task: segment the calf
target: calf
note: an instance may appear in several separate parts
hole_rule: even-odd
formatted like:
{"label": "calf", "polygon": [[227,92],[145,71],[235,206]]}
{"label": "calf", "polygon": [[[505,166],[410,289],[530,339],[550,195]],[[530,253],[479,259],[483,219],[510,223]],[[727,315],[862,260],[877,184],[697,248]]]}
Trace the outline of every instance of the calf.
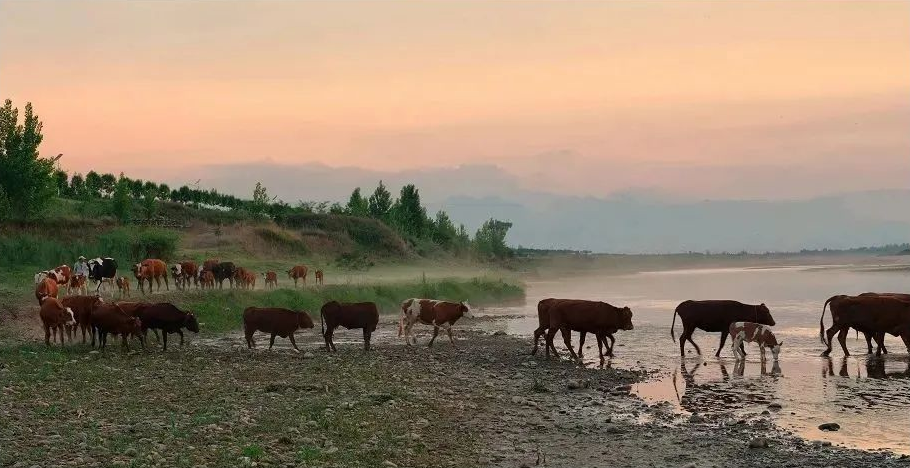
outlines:
{"label": "calf", "polygon": [[69,308],[74,312],[75,324],[67,331],[73,336],[75,336],[76,326],[81,330],[82,338],[82,342],[86,344],[86,334],[91,335],[91,313],[93,309],[104,302],[100,296],[92,295],[78,295],[63,298],[61,302],[64,306]]}
{"label": "calf", "polygon": [[199,330],[198,321],[193,313],[182,311],[172,304],[168,303],[157,303],[153,304],[139,304],[135,309],[134,313],[141,321],[141,329],[144,337],[148,329],[161,330],[162,334],[163,348],[166,352],[168,334],[175,333],[179,334],[180,338],[180,346],[183,346],[184,342],[183,328],[198,334]]}
{"label": "calf", "polygon": [[170,266],[170,271],[173,279],[178,290],[183,288],[183,278],[182,265],[178,263]]}
{"label": "calf", "polygon": [[684,350],[685,342],[689,341],[695,348],[697,353],[701,355],[700,347],[690,338],[696,329],[701,329],[708,332],[721,332],[720,344],[716,353],[718,358],[727,338],[730,325],[735,322],[752,322],[770,326],[776,325],[774,320],[765,304],[752,305],[730,300],[715,300],[697,301],[689,300],[681,303],[675,309],[671,326],[671,338],[675,339],[675,324],[676,316],[679,315],[684,329],[679,340],[680,352],[681,356],[685,355]]}
{"label": "calf", "polygon": [[306,279],[308,272],[308,268],[303,265],[296,265],[287,271],[288,276],[294,280],[295,289],[298,285],[298,279],[302,279],[303,286],[306,286]]}
{"label": "calf", "polygon": [[87,295],[86,276],[81,274],[77,275],[72,275],[69,285],[69,291],[75,290],[77,294]]}
{"label": "calf", "polygon": [[318,268],[315,272],[315,281],[316,285],[324,285],[324,274],[323,270],[319,269]]}
{"label": "calf", "polygon": [[[633,314],[629,307],[616,307],[604,302],[596,301],[573,300],[557,302],[549,309],[549,329],[547,333],[547,356],[551,350],[558,355],[553,344],[553,339],[557,331],[561,331],[565,343],[573,360],[578,357],[571,346],[570,337],[571,330],[593,333],[597,337],[600,359],[604,362],[603,346],[606,342],[608,336],[619,330],[630,330],[634,329],[632,321]],[[608,345],[607,354],[612,355],[612,343]]]}
{"label": "calf", "polygon": [[213,289],[215,280],[213,272],[208,270],[202,270],[199,275],[199,281],[201,289]]}
{"label": "calf", "polygon": [[399,336],[404,335],[407,345],[416,344],[416,337],[411,337],[411,329],[418,322],[435,327],[433,334],[428,346],[432,346],[438,334],[440,327],[445,329],[453,346],[455,345],[451,327],[463,316],[472,317],[469,306],[463,302],[459,303],[426,299],[411,298],[401,303],[402,314],[399,324]]}
{"label": "calf", "polygon": [[191,280],[195,286],[199,286],[198,280],[198,276],[199,270],[198,265],[193,261],[184,261],[179,263],[180,267],[182,283],[184,288],[188,287]]}
{"label": "calf", "polygon": [[54,297],[45,297],[41,303],[40,316],[45,332],[45,342],[47,346],[50,346],[52,330],[55,341],[59,331],[60,346],[64,345],[64,327],[74,326],[75,322],[75,318],[71,308],[63,306],[59,300]]}
{"label": "calf", "polygon": [[35,292],[35,296],[38,302],[39,306],[42,304],[44,298],[50,297],[57,298],[58,294],[58,285],[56,280],[49,277],[45,277],[36,285]]}
{"label": "calf", "polygon": [[162,260],[156,259],[147,259],[134,265],[132,269],[140,287],[141,293],[145,293],[143,282],[148,282],[150,294],[152,291],[152,281],[154,280],[158,287],[159,292],[162,278],[168,291],[169,289],[169,283],[167,273],[167,265]]}
{"label": "calf", "polygon": [[268,289],[273,289],[277,287],[277,274],[273,271],[269,271],[265,273],[264,272],[263,276],[265,280],[265,287]]}
{"label": "calf", "polygon": [[750,322],[736,322],[730,325],[729,333],[733,340],[732,345],[734,354],[737,360],[741,360],[745,359],[745,354],[741,349],[744,342],[754,342],[758,344],[761,354],[761,361],[765,363],[766,359],[765,348],[770,347],[774,362],[778,361],[779,354],[782,342],[778,342],[774,334],[766,325]]}
{"label": "calf", "polygon": [[370,348],[371,333],[376,330],[379,318],[379,313],[376,304],[372,302],[352,303],[340,303],[336,301],[330,301],[323,305],[320,312],[321,327],[327,351],[337,351],[333,341],[333,332],[339,325],[347,329],[363,328],[364,346],[367,352]]}
{"label": "calf", "polygon": [[118,289],[120,293],[120,297],[122,300],[124,296],[129,297],[130,295],[130,282],[128,277],[118,277],[116,280],[116,284]]}
{"label": "calf", "polygon": [[100,348],[105,348],[108,334],[120,335],[122,338],[122,345],[124,349],[129,350],[128,337],[133,336],[138,338],[143,348],[145,347],[145,342],[141,331],[142,324],[139,318],[129,315],[119,305],[103,303],[96,306],[92,311],[90,320],[93,331],[92,345],[94,348],[95,342],[95,335],[98,336]]}
{"label": "calf", "polygon": [[244,330],[247,344],[250,349],[255,348],[255,343],[253,338],[255,331],[262,331],[271,335],[269,349],[273,347],[276,336],[288,338],[296,351],[300,351],[295,342],[294,335],[297,329],[313,328],[314,324],[309,314],[304,311],[296,311],[280,308],[265,308],[249,307],[243,312]]}

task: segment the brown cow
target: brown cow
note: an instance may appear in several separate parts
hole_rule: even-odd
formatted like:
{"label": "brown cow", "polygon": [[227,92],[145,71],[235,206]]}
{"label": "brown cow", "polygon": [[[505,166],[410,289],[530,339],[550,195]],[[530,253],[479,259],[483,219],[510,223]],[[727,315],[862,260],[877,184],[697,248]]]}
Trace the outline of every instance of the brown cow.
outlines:
{"label": "brown cow", "polygon": [[169,283],[167,273],[168,270],[165,262],[158,259],[147,259],[134,265],[132,269],[140,287],[141,292],[145,295],[144,282],[148,282],[150,294],[152,291],[152,280],[154,280],[158,286],[159,292],[162,278],[168,291],[169,289]]}
{"label": "brown cow", "polygon": [[244,282],[247,287],[252,290],[255,290],[256,282],[256,274],[251,271],[247,271],[244,275]]}
{"label": "brown cow", "polygon": [[265,287],[268,289],[273,289],[277,287],[277,274],[273,271],[269,271],[263,274],[263,276],[265,279]]}
{"label": "brown cow", "polygon": [[[635,328],[632,322],[633,313],[629,307],[616,307],[604,302],[579,300],[557,301],[549,309],[549,329],[546,337],[547,357],[551,349],[558,357],[553,341],[557,331],[561,331],[565,343],[572,358],[577,360],[578,356],[571,347],[570,336],[571,330],[592,333],[597,337],[600,360],[604,362],[603,346],[606,342],[608,334],[612,334],[619,330],[631,330]],[[612,343],[608,348],[608,355],[612,355]]]}
{"label": "brown cow", "polygon": [[354,329],[363,328],[363,333],[365,350],[369,352],[371,335],[376,329],[379,318],[379,313],[376,304],[372,302],[350,303],[340,303],[336,301],[330,301],[323,305],[320,312],[321,325],[327,351],[337,351],[333,341],[333,332],[339,325],[347,329]]}
{"label": "brown cow", "polygon": [[69,286],[72,275],[72,270],[68,265],[64,264],[53,269],[58,275],[57,277],[58,287],[66,287],[67,293],[69,295]]}
{"label": "brown cow", "polygon": [[125,349],[129,350],[128,337],[133,336],[138,338],[143,348],[145,347],[145,343],[141,330],[142,324],[139,318],[129,315],[116,304],[108,304],[104,303],[96,306],[92,311],[90,320],[93,330],[92,345],[94,348],[95,342],[95,335],[98,335],[100,349],[106,347],[108,333],[122,336],[122,345]]}
{"label": "brown cow", "polygon": [[[539,345],[539,339],[546,334],[549,328],[549,310],[556,302],[571,301],[573,299],[563,299],[550,298],[539,301],[538,306],[538,312],[539,326],[534,333],[534,346],[530,355],[535,355]],[[617,330],[612,330],[605,335],[610,341],[607,347],[607,356],[613,356],[613,346],[615,339],[613,335]],[[581,330],[579,338],[578,356],[582,355],[585,338],[587,332]]]}
{"label": "brown cow", "polygon": [[825,333],[823,320],[825,308],[829,303],[826,301],[820,320],[820,340],[828,346],[821,356],[828,356],[832,349],[833,337],[836,333],[846,357],[850,355],[846,347],[846,336],[850,328],[870,333],[879,345],[877,354],[881,354],[881,344],[885,333],[901,336],[910,353],[910,301],[895,296],[881,295],[868,295],[864,296],[835,297],[830,299],[831,311],[833,324]]}
{"label": "brown cow", "polygon": [[98,305],[104,303],[103,299],[99,296],[93,295],[78,295],[63,298],[61,302],[64,306],[69,308],[74,312],[75,324],[67,331],[71,336],[71,340],[75,336],[76,326],[81,330],[82,338],[82,342],[86,344],[86,333],[90,335],[92,331],[90,322],[92,310]]}
{"label": "brown cow", "polygon": [[315,272],[315,281],[316,285],[324,285],[324,274],[323,270],[319,269],[318,268]]}
{"label": "brown cow", "polygon": [[215,280],[213,272],[209,270],[202,270],[199,275],[199,282],[202,289],[213,289]]}
{"label": "brown cow", "polygon": [[314,324],[308,313],[304,311],[296,311],[280,308],[265,308],[249,307],[243,312],[244,330],[247,344],[250,349],[255,348],[253,336],[256,331],[262,331],[271,335],[269,349],[273,347],[276,336],[288,338],[296,351],[300,351],[295,342],[294,335],[297,329],[313,328]]}
{"label": "brown cow", "polygon": [[222,262],[218,259],[209,259],[204,261],[202,267],[199,271],[213,271],[214,267],[220,263]]}
{"label": "brown cow", "polygon": [[58,285],[56,280],[50,277],[45,277],[36,285],[35,296],[40,307],[44,298],[49,297],[57,298],[58,294]]}
{"label": "brown cow", "polygon": [[399,336],[404,335],[407,345],[416,344],[416,337],[411,337],[411,330],[417,322],[434,326],[433,335],[427,346],[432,346],[438,334],[440,326],[445,329],[452,344],[455,345],[451,328],[462,316],[471,318],[470,306],[463,302],[459,303],[426,299],[412,298],[402,302],[401,306],[402,314],[399,324]]}
{"label": "brown cow", "polygon": [[179,263],[180,267],[182,284],[185,289],[190,283],[191,280],[198,289],[199,285],[198,278],[199,268],[196,262],[192,261],[184,261]]}
{"label": "brown cow", "polygon": [[293,267],[287,271],[288,276],[294,280],[295,288],[297,287],[298,283],[298,279],[302,279],[303,285],[306,286],[306,279],[308,272],[308,267],[301,265],[293,266]]}
{"label": "brown cow", "polygon": [[[122,300],[124,296],[129,297],[130,295],[130,282],[128,277],[123,276],[116,278],[116,284],[118,289],[120,293],[120,297]],[[141,287],[141,281],[140,284]]]}
{"label": "brown cow", "polygon": [[145,336],[148,329],[157,330],[162,330],[163,349],[166,351],[168,334],[173,333],[179,334],[180,338],[180,346],[183,346],[184,342],[183,328],[198,334],[199,330],[198,321],[193,313],[182,311],[172,304],[168,303],[157,303],[153,304],[140,304],[135,307],[133,314],[141,320],[142,335]]}
{"label": "brown cow", "polygon": [[255,289],[255,275],[252,271],[247,269],[243,267],[238,267],[233,273],[235,282],[240,288],[247,289]]}
{"label": "brown cow", "polygon": [[685,355],[684,351],[685,341],[689,341],[695,348],[698,354],[701,355],[700,347],[690,338],[696,329],[701,329],[708,332],[721,332],[720,344],[715,355],[719,357],[729,333],[730,325],[735,322],[752,322],[772,326],[776,324],[766,304],[752,305],[730,300],[714,300],[698,301],[688,300],[679,304],[674,312],[671,328],[671,336],[675,341],[675,323],[676,315],[679,315],[684,329],[679,341],[681,357]]}
{"label": "brown cow", "polygon": [[55,341],[59,331],[60,346],[64,345],[64,327],[74,326],[75,322],[75,318],[72,310],[68,307],[63,306],[59,300],[54,297],[44,297],[40,310],[40,316],[45,332],[45,342],[47,346],[50,346],[52,330]]}
{"label": "brown cow", "polygon": [[75,288],[76,294],[87,295],[86,276],[81,274],[79,275],[73,275],[70,280],[68,292],[72,292]]}

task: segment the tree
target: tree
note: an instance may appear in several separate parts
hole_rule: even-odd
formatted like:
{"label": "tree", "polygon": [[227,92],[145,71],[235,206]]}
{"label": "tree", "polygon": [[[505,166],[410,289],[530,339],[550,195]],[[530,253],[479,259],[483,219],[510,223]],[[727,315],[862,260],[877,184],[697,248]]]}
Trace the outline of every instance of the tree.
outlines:
{"label": "tree", "polygon": [[506,245],[505,240],[508,231],[512,225],[511,223],[497,220],[491,218],[483,224],[481,228],[476,232],[473,244],[475,252],[479,258],[490,261],[510,257],[512,253],[511,249]]}
{"label": "tree", "polygon": [[432,232],[431,235],[433,242],[447,249],[451,249],[454,246],[456,238],[458,234],[452,221],[445,211],[440,210],[436,214],[435,219],[431,221]]}
{"label": "tree", "polygon": [[101,198],[102,182],[101,176],[95,171],[91,171],[87,173],[85,180],[85,188],[88,195],[94,198]]}
{"label": "tree", "polygon": [[111,197],[114,191],[115,186],[117,182],[117,178],[113,174],[107,173],[100,176],[100,189],[102,196],[107,197]]}
{"label": "tree", "polygon": [[74,174],[70,180],[70,192],[74,197],[78,198],[82,198],[84,194],[85,190],[85,184],[83,176],[80,173]]}
{"label": "tree", "polygon": [[9,206],[11,218],[30,219],[41,214],[56,193],[56,182],[54,176],[54,165],[60,156],[53,158],[41,158],[38,149],[43,139],[42,130],[43,124],[33,110],[31,103],[26,104],[22,123],[19,122],[19,109],[12,107],[12,100],[6,100],[0,111],[0,185],[3,189]]}
{"label": "tree", "polygon": [[394,215],[393,218],[394,222],[400,231],[405,234],[417,238],[423,238],[426,230],[425,226],[427,218],[425,208],[422,207],[418,190],[413,184],[409,184],[402,187],[399,198],[396,202],[393,211]]}
{"label": "tree", "polygon": [[261,215],[265,213],[270,201],[266,188],[262,184],[261,182],[257,182],[253,194],[253,198],[250,210],[254,215]]}
{"label": "tree", "polygon": [[151,186],[147,186],[142,200],[143,208],[146,218],[152,219],[156,215],[157,209],[157,204],[156,199],[158,192],[157,186],[155,184],[151,184]]}
{"label": "tree", "polygon": [[130,183],[126,178],[121,175],[114,189],[112,204],[113,215],[122,222],[125,222],[129,220],[131,210]]}
{"label": "tree", "polygon": [[360,187],[357,187],[352,193],[346,207],[346,212],[352,216],[365,217],[370,215],[370,208],[368,200],[362,196]]}
{"label": "tree", "polygon": [[129,184],[129,189],[131,194],[134,198],[138,199],[142,197],[144,193],[144,183],[141,179],[129,180],[131,179],[126,179]]}
{"label": "tree", "polygon": [[58,197],[70,195],[69,180],[68,174],[64,171],[60,170],[55,170],[54,175],[55,183]]}
{"label": "tree", "polygon": [[2,186],[0,186],[0,221],[4,221],[10,219],[12,216],[12,208],[9,200]]}
{"label": "tree", "polygon": [[158,193],[161,200],[166,200],[170,198],[170,195],[171,191],[169,187],[166,183],[163,183],[159,185],[158,189]]}
{"label": "tree", "polygon": [[368,208],[370,215],[378,219],[387,220],[390,211],[392,206],[392,200],[391,193],[386,188],[381,180],[380,180],[379,184],[372,195],[369,197],[368,204]]}

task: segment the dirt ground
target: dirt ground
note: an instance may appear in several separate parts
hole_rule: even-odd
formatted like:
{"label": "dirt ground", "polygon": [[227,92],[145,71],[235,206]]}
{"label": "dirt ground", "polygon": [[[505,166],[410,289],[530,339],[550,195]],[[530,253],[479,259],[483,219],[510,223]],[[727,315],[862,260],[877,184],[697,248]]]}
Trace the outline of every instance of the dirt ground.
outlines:
{"label": "dirt ground", "polygon": [[[305,353],[296,353],[281,339],[274,350],[247,350],[238,334],[194,337],[182,348],[125,353],[116,347],[98,353],[81,344],[48,350],[30,338],[26,344],[10,338],[6,328],[0,355],[0,466],[26,467],[39,466],[309,466],[600,467],[747,467],[910,466],[910,459],[805,442],[776,428],[767,414],[744,420],[697,416],[682,420],[668,405],[649,405],[629,394],[630,385],[648,374],[612,368],[585,368],[568,361],[529,356],[529,340],[479,330],[478,322],[466,321],[457,334],[457,348],[443,336],[432,348],[426,348],[427,334],[412,348],[397,338],[392,318],[384,318],[373,352],[364,354],[357,331],[336,334],[339,353],[326,354],[313,330],[299,334]],[[267,347],[267,337],[259,336],[260,347]]]}

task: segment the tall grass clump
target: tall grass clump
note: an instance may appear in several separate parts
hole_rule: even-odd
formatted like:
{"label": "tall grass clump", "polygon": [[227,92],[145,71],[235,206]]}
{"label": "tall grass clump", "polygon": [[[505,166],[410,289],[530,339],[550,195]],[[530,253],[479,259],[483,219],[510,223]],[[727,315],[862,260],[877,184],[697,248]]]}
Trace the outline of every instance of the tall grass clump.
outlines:
{"label": "tall grass clump", "polygon": [[454,301],[467,301],[473,306],[519,300],[524,297],[524,290],[522,286],[497,279],[477,278],[469,280],[448,279],[436,281],[421,281],[381,284],[368,284],[328,285],[320,288],[278,289],[271,291],[255,291],[232,289],[205,291],[194,290],[175,296],[170,300],[197,314],[207,332],[222,332],[242,328],[242,311],[247,307],[278,307],[308,311],[317,323],[319,319],[319,310],[324,303],[333,300],[341,302],[375,302],[383,314],[394,314],[399,312],[400,303],[407,298],[420,297]]}
{"label": "tall grass clump", "polygon": [[160,258],[166,260],[174,257],[178,246],[179,236],[176,232],[164,229],[121,227],[99,233],[88,231],[83,233],[76,230],[65,231],[60,238],[44,233],[25,231],[0,235],[0,264],[35,266],[41,268],[50,268],[65,263],[72,263],[80,254],[90,258],[97,256],[107,256],[115,258],[123,264],[147,258]]}

